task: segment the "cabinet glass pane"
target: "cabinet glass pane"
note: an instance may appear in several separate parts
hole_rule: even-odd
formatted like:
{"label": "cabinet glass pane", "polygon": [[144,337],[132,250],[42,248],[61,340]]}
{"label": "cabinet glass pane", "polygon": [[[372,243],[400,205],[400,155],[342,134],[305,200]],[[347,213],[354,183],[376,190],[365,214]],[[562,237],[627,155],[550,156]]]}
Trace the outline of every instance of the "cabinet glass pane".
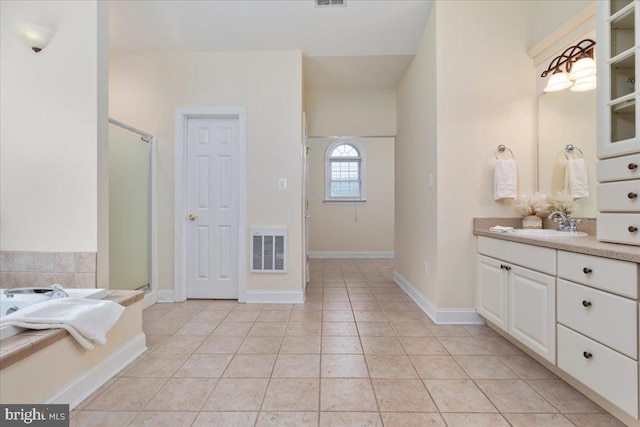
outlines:
{"label": "cabinet glass pane", "polygon": [[630,9],[627,13],[617,18],[611,22],[611,56],[612,58],[629,49],[634,46],[634,10]]}
{"label": "cabinet glass pane", "polygon": [[612,143],[629,139],[634,138],[636,134],[635,123],[636,104],[635,100],[631,100],[617,104],[611,106],[611,141]]}
{"label": "cabinet glass pane", "polygon": [[629,4],[632,3],[632,0],[612,0],[610,3],[611,8],[610,13],[610,15],[613,15],[625,7]]}
{"label": "cabinet glass pane", "polygon": [[610,65],[611,69],[611,101],[635,92],[635,55],[632,54],[621,60],[613,63]]}

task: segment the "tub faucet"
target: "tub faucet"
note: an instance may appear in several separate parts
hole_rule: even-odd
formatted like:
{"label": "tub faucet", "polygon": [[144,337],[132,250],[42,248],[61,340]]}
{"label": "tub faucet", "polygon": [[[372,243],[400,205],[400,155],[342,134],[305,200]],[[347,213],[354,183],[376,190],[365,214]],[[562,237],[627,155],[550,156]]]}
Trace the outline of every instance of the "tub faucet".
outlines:
{"label": "tub faucet", "polygon": [[17,294],[41,294],[45,296],[48,296],[53,299],[64,298],[69,296],[64,290],[62,286],[58,284],[55,284],[50,287],[35,287],[27,288],[5,289],[1,290],[7,298],[13,298]]}

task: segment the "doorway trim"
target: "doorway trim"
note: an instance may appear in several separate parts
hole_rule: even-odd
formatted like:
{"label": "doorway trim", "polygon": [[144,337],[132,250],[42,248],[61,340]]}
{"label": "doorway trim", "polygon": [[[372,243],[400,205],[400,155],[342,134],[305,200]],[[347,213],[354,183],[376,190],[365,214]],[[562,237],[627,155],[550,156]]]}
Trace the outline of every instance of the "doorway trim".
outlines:
{"label": "doorway trim", "polygon": [[[187,294],[187,243],[186,174],[187,148],[186,121],[191,118],[220,119],[238,119],[239,168],[238,172],[239,186],[238,267],[237,275],[238,279],[238,302],[244,302],[246,297],[246,107],[177,107],[175,111],[175,189],[174,232],[174,288],[171,300],[175,302],[185,301]],[[166,295],[163,299],[168,300],[170,295]]]}

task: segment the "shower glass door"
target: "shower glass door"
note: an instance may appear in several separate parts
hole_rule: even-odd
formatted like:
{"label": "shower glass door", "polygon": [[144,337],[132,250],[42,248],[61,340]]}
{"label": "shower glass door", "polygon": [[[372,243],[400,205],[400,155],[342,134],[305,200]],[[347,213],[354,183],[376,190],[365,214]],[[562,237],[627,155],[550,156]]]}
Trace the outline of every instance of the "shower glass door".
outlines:
{"label": "shower glass door", "polygon": [[150,281],[150,145],[138,135],[111,124],[109,128],[109,273],[110,290],[131,290],[149,287]]}

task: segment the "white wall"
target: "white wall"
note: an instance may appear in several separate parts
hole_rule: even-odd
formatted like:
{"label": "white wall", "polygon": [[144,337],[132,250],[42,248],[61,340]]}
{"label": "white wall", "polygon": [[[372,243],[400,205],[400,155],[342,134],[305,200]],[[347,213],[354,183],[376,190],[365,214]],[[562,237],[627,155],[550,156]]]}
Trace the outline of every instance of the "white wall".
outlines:
{"label": "white wall", "polygon": [[[435,2],[417,55],[398,89],[398,114],[396,207],[396,270],[438,307],[455,308],[474,307],[475,267],[475,239],[472,233],[472,217],[515,216],[511,202],[494,202],[492,195],[493,183],[494,151],[499,144],[506,144],[515,154],[518,166],[520,192],[532,192],[534,188],[534,145],[535,71],[526,52],[526,30],[531,6],[527,2],[458,1],[454,2]],[[437,192],[427,186],[427,173],[434,173]],[[429,261],[429,276],[425,275],[423,261]]]}
{"label": "white wall", "polygon": [[334,140],[330,138],[309,138],[309,197],[311,217],[309,221],[310,252],[394,252],[394,234],[393,230],[394,218],[394,138],[355,138],[363,147],[366,158],[366,203],[324,203],[325,153],[327,148]]}
{"label": "white wall", "polygon": [[395,90],[381,89],[308,89],[306,93],[306,107],[309,135],[322,137],[327,136],[393,136],[396,132],[396,107]]}
{"label": "white wall", "polygon": [[[106,87],[106,76],[98,77],[98,70],[105,64],[98,60],[106,46],[98,43],[98,33],[107,29],[98,26],[98,7],[98,1],[69,2],[65,1],[2,1],[0,5],[0,111],[0,249],[15,251],[97,251],[97,162],[98,140],[107,140],[99,124],[106,121],[106,97],[98,98],[98,92]],[[13,27],[20,22],[34,23],[53,29],[55,34],[48,47],[36,54],[17,37]]]}
{"label": "white wall", "polygon": [[[302,289],[302,202],[301,198],[302,154],[301,146],[302,80],[301,51],[266,51],[261,52],[171,53],[114,55],[110,58],[110,116],[152,134],[158,138],[157,191],[158,251],[158,277],[159,289],[173,289],[174,163],[174,120],[175,108],[181,106],[245,106],[247,110],[247,227],[283,226],[288,228],[289,260],[288,273],[284,275],[247,274],[247,289]],[[288,191],[278,191],[278,178],[287,178]]]}

